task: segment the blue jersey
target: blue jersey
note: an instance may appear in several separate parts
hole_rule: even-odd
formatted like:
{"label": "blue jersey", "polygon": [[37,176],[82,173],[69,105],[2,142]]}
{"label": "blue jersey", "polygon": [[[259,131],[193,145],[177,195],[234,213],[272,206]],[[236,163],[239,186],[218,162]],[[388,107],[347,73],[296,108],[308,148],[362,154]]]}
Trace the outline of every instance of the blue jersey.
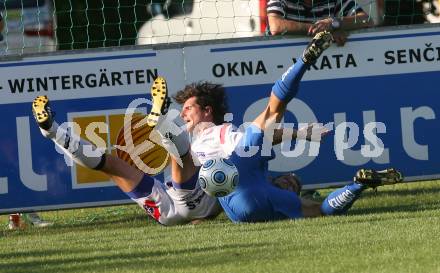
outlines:
{"label": "blue jersey", "polygon": [[[301,202],[296,193],[281,189],[273,185],[267,180],[268,174],[268,160],[273,159],[273,152],[267,155],[261,150],[264,138],[263,133],[260,129],[253,125],[246,129],[243,137],[230,158],[236,166],[239,172],[240,178],[239,184],[234,192],[225,197],[219,198],[220,203],[228,217],[235,222],[260,222],[287,219],[298,218],[302,217]],[[259,149],[255,154],[255,150],[252,149]]]}

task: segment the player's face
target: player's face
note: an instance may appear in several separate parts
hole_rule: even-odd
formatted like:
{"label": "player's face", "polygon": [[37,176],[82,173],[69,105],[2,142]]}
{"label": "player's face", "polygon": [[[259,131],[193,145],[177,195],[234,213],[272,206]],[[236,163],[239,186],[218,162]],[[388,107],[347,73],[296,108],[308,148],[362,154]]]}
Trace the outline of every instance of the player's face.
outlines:
{"label": "player's face", "polygon": [[212,110],[209,106],[204,109],[196,102],[198,98],[192,97],[184,102],[180,115],[183,120],[186,123],[188,132],[192,132],[196,126],[202,122],[213,122],[212,114]]}

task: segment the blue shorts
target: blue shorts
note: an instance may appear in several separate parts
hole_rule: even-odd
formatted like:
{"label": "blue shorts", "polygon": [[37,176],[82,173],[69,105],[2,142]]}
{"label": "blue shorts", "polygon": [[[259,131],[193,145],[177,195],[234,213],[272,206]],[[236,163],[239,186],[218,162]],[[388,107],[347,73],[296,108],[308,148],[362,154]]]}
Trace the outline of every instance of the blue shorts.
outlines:
{"label": "blue shorts", "polygon": [[[268,160],[273,159],[273,154],[269,155],[262,155],[263,133],[258,127],[252,125],[246,129],[244,135],[235,152],[232,154],[231,159],[238,169],[239,173],[239,183],[235,191],[226,197],[218,198],[227,216],[234,222],[260,222],[287,219],[303,218],[300,199],[296,193],[281,189],[272,185],[267,179],[268,175]],[[241,156],[239,150],[252,150],[252,147],[259,147],[258,153],[249,157]]]}

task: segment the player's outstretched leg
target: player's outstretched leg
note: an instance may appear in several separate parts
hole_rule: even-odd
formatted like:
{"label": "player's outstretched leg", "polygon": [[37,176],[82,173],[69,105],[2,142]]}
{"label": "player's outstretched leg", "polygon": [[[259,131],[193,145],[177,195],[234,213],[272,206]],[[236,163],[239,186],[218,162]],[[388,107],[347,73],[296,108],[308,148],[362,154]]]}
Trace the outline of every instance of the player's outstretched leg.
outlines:
{"label": "player's outstretched leg", "polygon": [[352,183],[329,194],[323,202],[321,206],[321,212],[325,215],[337,215],[346,213],[360,196],[363,191],[364,190],[370,187],[374,188],[378,186],[398,183],[404,180],[401,173],[394,169],[389,169],[381,171],[376,171],[369,169],[360,169],[354,178],[355,182]]}
{"label": "player's outstretched leg", "polygon": [[152,108],[147,118],[147,124],[152,127],[154,127],[159,139],[155,139],[155,133],[151,134],[150,137],[154,141],[158,143],[162,143],[163,147],[182,165],[180,157],[188,153],[190,144],[186,132],[176,124],[174,119],[179,116],[179,112],[174,110],[168,113],[168,109],[171,101],[168,95],[167,84],[165,78],[161,77],[157,77],[150,90],[153,104]]}
{"label": "player's outstretched leg", "polygon": [[79,138],[80,137],[72,134],[71,130],[60,128],[53,118],[53,113],[49,105],[49,100],[47,96],[37,96],[32,103],[32,112],[43,136],[50,139],[62,150],[77,163],[85,167],[93,169],[101,169],[105,162],[105,152],[98,150],[95,146],[88,142]]}
{"label": "player's outstretched leg", "polygon": [[389,185],[399,183],[403,181],[403,175],[397,170],[393,168],[388,168],[388,169],[377,171],[370,169],[362,169],[358,170],[354,178],[353,178],[356,183],[362,184],[369,187],[375,188],[379,186],[385,185]]}
{"label": "player's outstretched leg", "polygon": [[58,146],[71,158],[77,163],[85,167],[102,171],[110,176],[120,189],[141,207],[144,209],[152,209],[150,215],[159,222],[166,225],[180,223],[171,218],[168,219],[169,212],[174,208],[167,194],[161,186],[160,182],[149,176],[118,158],[114,156],[105,154],[101,151],[97,150],[93,144],[81,139],[68,130],[61,127],[53,120],[53,114],[49,105],[49,99],[45,96],[39,96],[32,102],[32,108],[35,119],[41,130],[44,136],[50,139]]}
{"label": "player's outstretched leg", "polygon": [[[162,143],[162,145],[171,155],[172,182],[175,188],[180,188],[193,189],[195,185],[196,180],[192,179],[196,173],[196,168],[193,162],[191,154],[189,153],[190,147],[190,142],[187,132],[176,124],[175,119],[180,117],[180,112],[174,109],[168,110],[171,101],[168,95],[166,80],[162,77],[157,77],[150,90],[153,103],[152,108],[147,118],[147,124],[155,129],[150,133],[150,139],[157,143]],[[183,167],[185,163],[186,168]]]}
{"label": "player's outstretched leg", "polygon": [[171,102],[170,98],[168,96],[168,91],[166,81],[163,77],[157,77],[154,82],[151,88],[152,104],[153,102],[152,108],[147,118],[147,124],[151,127],[155,127],[159,121],[159,117],[166,114],[168,112],[168,108]]}
{"label": "player's outstretched leg", "polygon": [[306,70],[317,60],[324,50],[328,48],[331,44],[333,40],[332,36],[329,32],[325,31],[317,34],[315,36],[304,51],[302,57],[283,74],[279,80],[277,80],[272,88],[273,94],[280,100],[287,104],[291,99],[295,97],[297,93],[299,88],[299,84]]}
{"label": "player's outstretched leg", "polygon": [[367,186],[354,182],[349,184],[330,193],[326,198],[321,205],[321,211],[323,215],[336,215],[345,214],[351,207],[354,203],[360,196],[363,191],[367,188]]}
{"label": "player's outstretched leg", "polygon": [[317,59],[321,56],[322,52],[326,49],[332,44],[333,40],[332,34],[331,33],[327,31],[323,31],[316,34],[303,52],[302,59],[304,63],[311,64],[315,63]]}

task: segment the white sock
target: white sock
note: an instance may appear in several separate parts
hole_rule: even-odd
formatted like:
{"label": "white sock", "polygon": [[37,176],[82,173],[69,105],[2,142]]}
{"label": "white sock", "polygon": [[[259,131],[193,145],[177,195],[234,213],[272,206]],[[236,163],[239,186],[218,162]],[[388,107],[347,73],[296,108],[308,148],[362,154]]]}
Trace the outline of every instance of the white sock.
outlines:
{"label": "white sock", "polygon": [[45,137],[51,139],[56,145],[65,154],[69,157],[75,162],[80,165],[88,168],[95,169],[100,168],[103,163],[105,151],[99,148],[87,141],[81,138],[77,135],[72,132],[70,127],[60,126],[54,121],[50,129],[46,130],[40,128],[40,130]]}
{"label": "white sock", "polygon": [[159,134],[161,138],[161,142],[164,148],[172,155],[179,158],[184,155],[187,154],[190,148],[190,144],[188,134],[185,130],[178,126],[176,122],[175,123],[175,118],[179,116],[179,112],[175,109],[171,109],[165,116],[161,116],[156,127],[155,126],[155,131]]}
{"label": "white sock", "polygon": [[57,130],[59,126],[54,120],[51,127],[51,128],[47,130],[40,128],[40,131],[44,137],[48,138],[52,139],[51,138],[55,137]]}

